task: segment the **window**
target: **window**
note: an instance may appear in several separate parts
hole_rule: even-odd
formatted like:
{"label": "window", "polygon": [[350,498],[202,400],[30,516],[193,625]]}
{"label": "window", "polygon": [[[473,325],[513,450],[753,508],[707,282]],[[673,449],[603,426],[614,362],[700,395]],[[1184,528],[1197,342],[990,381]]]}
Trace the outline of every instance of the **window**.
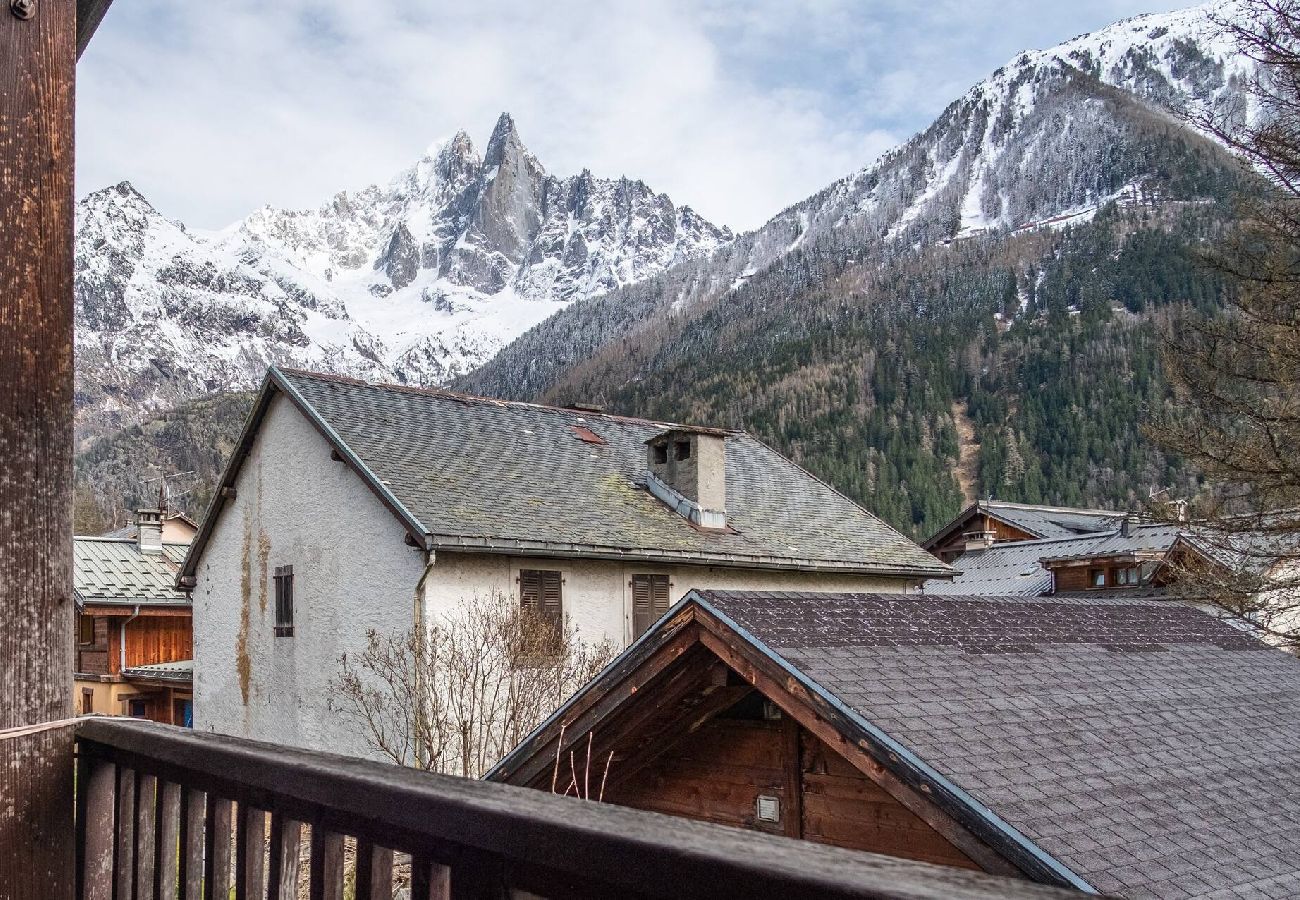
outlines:
{"label": "window", "polygon": [[677,441],[675,444],[675,455],[677,460],[685,460],[690,458],[691,452],[691,446],[689,441]]}
{"label": "window", "polygon": [[563,631],[562,572],[555,570],[544,570],[522,569],[519,576],[520,598],[520,607],[522,615],[541,625],[551,629],[557,640]]}
{"label": "window", "polygon": [[144,699],[130,699],[128,702],[128,715],[132,717],[143,718],[147,717],[147,701]]}
{"label": "window", "polygon": [[667,575],[633,575],[631,581],[632,594],[634,639],[639,637],[668,610],[670,604],[669,597],[670,581]]}
{"label": "window", "polygon": [[78,642],[82,645],[88,645],[95,643],[94,634],[94,617],[87,615],[80,615],[79,622]]}
{"label": "window", "polygon": [[1137,567],[1123,567],[1114,570],[1114,583],[1123,586],[1134,586],[1139,584],[1139,572]]}
{"label": "window", "polygon": [[666,464],[668,460],[668,449],[665,443],[653,447],[654,455],[654,460],[656,464]]}
{"label": "window", "polygon": [[1094,588],[1102,587],[1106,587],[1106,573],[1104,569],[1089,569],[1089,585]]}
{"label": "window", "polygon": [[86,715],[94,713],[94,693],[93,689],[83,688],[81,692],[81,714]]}
{"label": "window", "polygon": [[277,637],[294,635],[293,587],[294,581],[292,566],[277,566],[274,571],[275,601],[275,620],[274,633]]}

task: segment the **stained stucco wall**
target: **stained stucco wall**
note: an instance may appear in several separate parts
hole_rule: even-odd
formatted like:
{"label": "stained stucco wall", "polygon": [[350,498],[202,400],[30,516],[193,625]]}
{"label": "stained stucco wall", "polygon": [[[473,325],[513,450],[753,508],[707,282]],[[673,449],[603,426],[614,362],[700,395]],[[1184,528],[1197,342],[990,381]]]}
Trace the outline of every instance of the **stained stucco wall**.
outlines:
{"label": "stained stucco wall", "polygon": [[700,566],[667,566],[615,561],[521,557],[481,554],[439,553],[424,590],[427,615],[446,615],[465,599],[498,591],[518,598],[518,573],[521,568],[552,569],[561,571],[564,579],[562,600],[565,614],[585,639],[595,641],[607,638],[621,647],[632,640],[631,576],[635,574],[668,574],[672,603],[677,602],[692,589],[799,590],[834,592],[902,592],[910,586],[905,580],[866,576],[769,571]]}
{"label": "stained stucco wall", "polygon": [[[236,483],[236,497],[225,505],[198,567],[194,592],[195,728],[338,752],[369,756],[359,730],[344,725],[329,707],[329,680],[338,673],[340,654],[361,650],[368,627],[393,635],[411,626],[414,610],[414,591],[423,570],[423,554],[405,545],[403,528],[353,471],[330,458],[330,447],[288,399],[275,397]],[[294,566],[294,636],[274,637],[274,568]]]}

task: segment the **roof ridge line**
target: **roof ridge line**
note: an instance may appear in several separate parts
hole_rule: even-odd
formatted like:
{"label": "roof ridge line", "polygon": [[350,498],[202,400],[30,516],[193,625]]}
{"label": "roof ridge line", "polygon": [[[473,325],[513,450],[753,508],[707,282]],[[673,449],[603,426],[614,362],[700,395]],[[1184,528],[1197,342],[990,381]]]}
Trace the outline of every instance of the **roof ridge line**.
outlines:
{"label": "roof ridge line", "polygon": [[285,375],[301,376],[318,380],[464,402],[480,403],[501,407],[517,407],[552,413],[558,413],[630,423],[657,426],[666,429],[704,429],[724,432],[729,435],[748,436],[744,429],[731,429],[662,420],[539,403],[531,401],[509,400],[455,391],[446,388],[399,384],[388,382],[371,382],[351,377],[301,369],[273,367]]}

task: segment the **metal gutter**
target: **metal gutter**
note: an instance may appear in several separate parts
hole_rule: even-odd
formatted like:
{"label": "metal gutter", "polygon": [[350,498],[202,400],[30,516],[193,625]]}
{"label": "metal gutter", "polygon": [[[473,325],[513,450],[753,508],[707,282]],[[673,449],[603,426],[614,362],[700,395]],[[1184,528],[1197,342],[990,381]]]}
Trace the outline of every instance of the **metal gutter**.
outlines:
{"label": "metal gutter", "polygon": [[[872,742],[885,749],[922,780],[932,784],[939,790],[932,792],[937,802],[944,794],[971,812],[990,828],[1001,842],[1008,842],[1040,864],[1058,883],[1092,894],[1098,894],[1097,889],[1075,872],[1044,850],[981,802],[949,780],[909,749],[890,736],[801,670],[795,667],[742,626],[692,590],[683,600],[693,602],[723,623],[812,693],[817,695],[860,728]],[[998,840],[988,842],[1001,853]],[[987,841],[990,835],[978,835]]]}
{"label": "metal gutter", "polygon": [[874,566],[848,561],[722,553],[663,550],[652,548],[632,549],[608,545],[536,541],[475,536],[430,534],[430,547],[437,550],[539,556],[560,554],[565,556],[640,561],[679,561],[694,564],[724,567],[767,568],[791,571],[825,572],[917,578],[951,578],[958,572],[955,568],[940,565],[933,568]]}

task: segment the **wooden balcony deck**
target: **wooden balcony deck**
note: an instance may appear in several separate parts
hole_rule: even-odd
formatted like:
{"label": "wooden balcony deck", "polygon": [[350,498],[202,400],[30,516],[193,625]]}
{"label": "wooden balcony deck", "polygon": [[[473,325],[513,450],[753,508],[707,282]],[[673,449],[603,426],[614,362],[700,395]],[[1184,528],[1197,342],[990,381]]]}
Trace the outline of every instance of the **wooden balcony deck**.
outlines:
{"label": "wooden balcony deck", "polygon": [[[312,900],[343,900],[346,882],[357,900],[391,900],[394,853],[411,855],[411,899],[541,897],[1027,898],[1065,897],[1073,892],[954,869],[872,855],[501,785],[428,774],[401,767],[192,731],[130,719],[86,718],[74,725],[77,751],[77,866],[80,897],[96,900],[183,898],[295,898],[303,882]],[[355,865],[345,873],[344,837],[355,839]]]}

